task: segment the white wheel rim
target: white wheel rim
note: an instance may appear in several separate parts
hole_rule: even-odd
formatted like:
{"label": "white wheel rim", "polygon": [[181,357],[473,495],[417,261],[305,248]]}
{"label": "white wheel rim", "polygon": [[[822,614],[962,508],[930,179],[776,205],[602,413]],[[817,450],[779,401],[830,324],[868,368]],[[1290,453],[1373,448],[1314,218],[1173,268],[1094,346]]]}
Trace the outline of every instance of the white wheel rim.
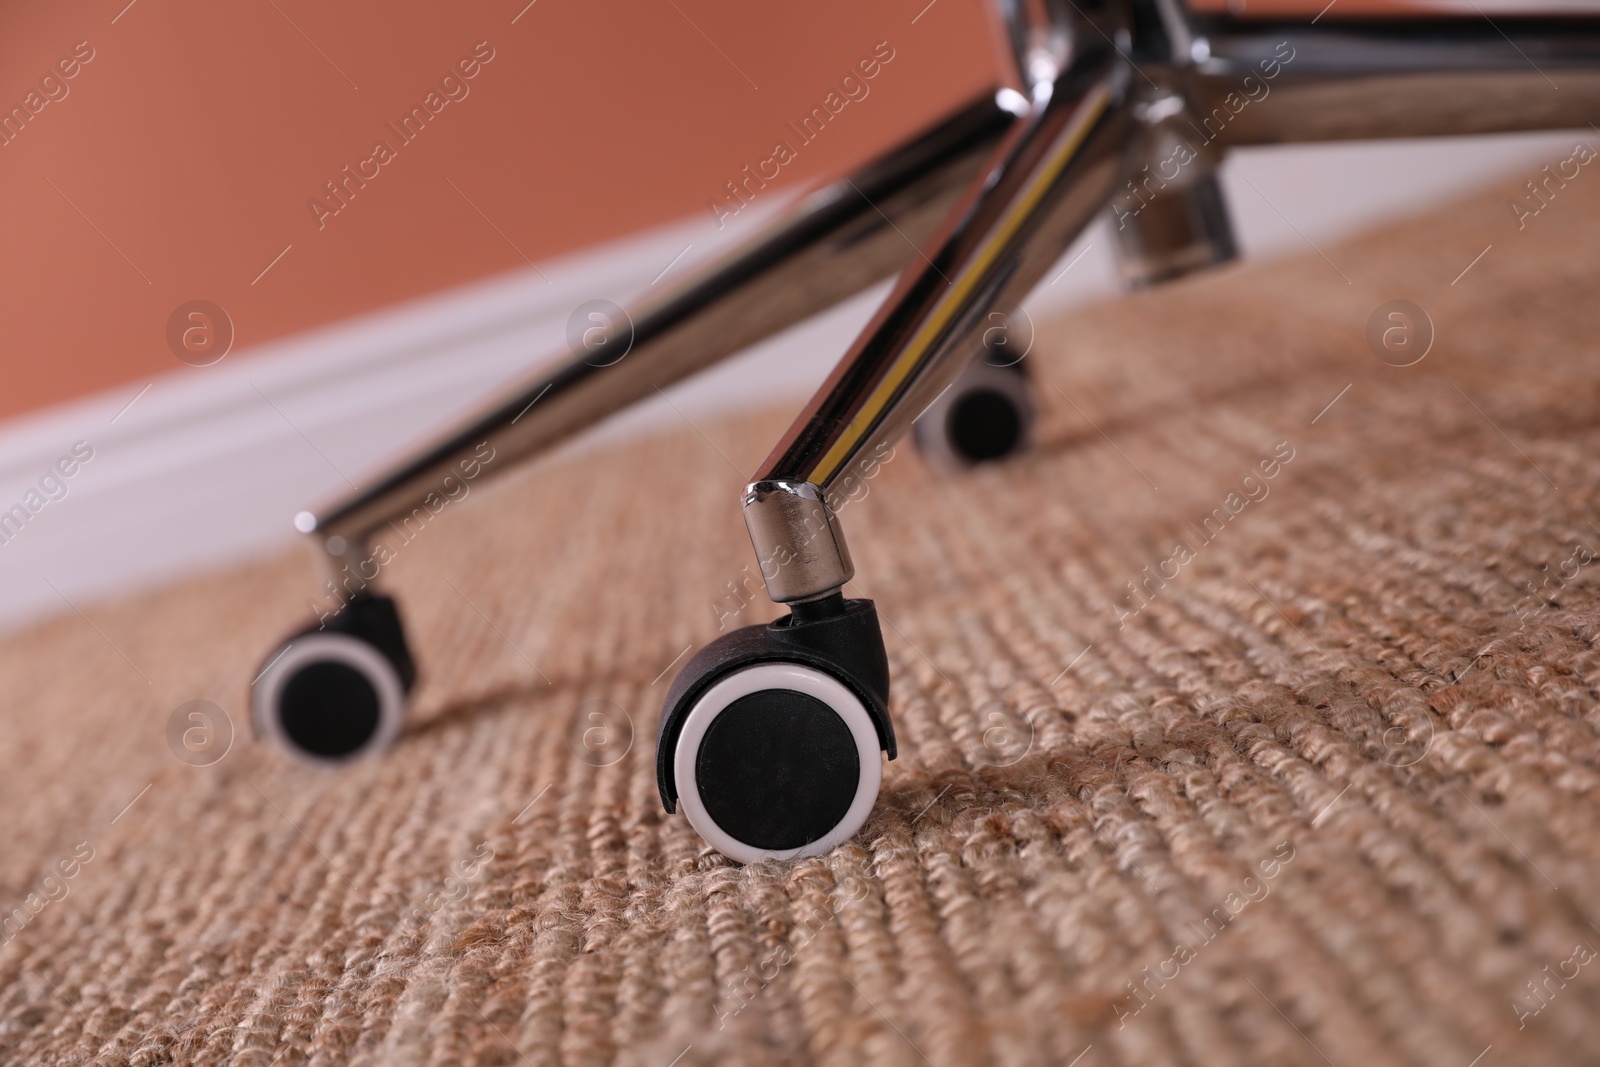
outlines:
{"label": "white wheel rim", "polygon": [[[276,744],[302,762],[320,766],[341,765],[387,749],[397,736],[404,716],[404,692],[397,673],[388,659],[368,642],[344,634],[323,632],[304,635],[291,640],[252,686],[252,716],[258,735]],[[352,753],[336,756],[324,756],[307,751],[287,736],[276,710],[284,686],[297,670],[312,661],[333,662],[354,668],[372,685],[378,699],[378,724],[371,737]]]}
{"label": "white wheel rim", "polygon": [[[839,681],[818,670],[795,663],[760,663],[737,670],[712,686],[697,701],[685,719],[674,750],[674,767],[679,803],[689,822],[701,836],[721,853],[741,863],[821,855],[854,836],[870,814],[876,802],[883,774],[877,730],[863,703]],[[737,700],[754,693],[774,689],[792,690],[819,700],[839,716],[849,730],[858,750],[859,775],[855,794],[844,816],[828,833],[813,842],[787,850],[760,849],[731,836],[718,825],[703,804],[696,775],[697,756],[706,732],[719,714]]]}

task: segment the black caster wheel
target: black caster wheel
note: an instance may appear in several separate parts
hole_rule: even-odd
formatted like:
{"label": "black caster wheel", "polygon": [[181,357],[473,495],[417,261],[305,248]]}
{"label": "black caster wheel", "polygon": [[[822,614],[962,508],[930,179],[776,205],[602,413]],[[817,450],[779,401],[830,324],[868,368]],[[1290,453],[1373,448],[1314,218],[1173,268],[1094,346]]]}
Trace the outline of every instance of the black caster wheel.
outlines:
{"label": "black caster wheel", "polygon": [[319,627],[311,627],[290,637],[270,656],[251,687],[252,722],[256,735],[279,745],[301,759],[318,764],[343,763],[387,749],[397,736],[404,716],[406,696],[415,681],[415,669],[393,599],[362,594]]}
{"label": "black caster wheel", "polygon": [[714,848],[739,863],[820,855],[856,834],[875,805],[882,775],[880,752],[895,758],[894,732],[887,713],[888,666],[877,618],[871,600],[846,600],[836,594],[768,624],[747,627],[718,638],[692,658],[675,680],[666,698],[657,748],[658,785],[665,810],[673,813],[680,802],[690,824]]}
{"label": "black caster wheel", "polygon": [[1035,416],[1029,381],[1021,362],[1000,366],[981,358],[965,371],[915,422],[913,432],[915,443],[924,456],[946,468],[962,469],[1011,456],[1028,448]]}

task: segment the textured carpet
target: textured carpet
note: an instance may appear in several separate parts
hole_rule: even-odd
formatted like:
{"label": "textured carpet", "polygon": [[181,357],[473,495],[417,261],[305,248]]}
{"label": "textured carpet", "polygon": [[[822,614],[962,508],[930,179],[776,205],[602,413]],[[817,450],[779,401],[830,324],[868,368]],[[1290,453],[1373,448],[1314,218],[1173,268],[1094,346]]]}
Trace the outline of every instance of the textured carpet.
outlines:
{"label": "textured carpet", "polygon": [[[884,616],[901,749],[861,835],[822,859],[736,868],[659,808],[652,771],[656,711],[675,662],[726,626],[774,614],[752,591],[736,490],[778,433],[787,413],[695,426],[636,446],[549,463],[449,508],[391,568],[425,673],[408,733],[388,757],[335,774],[302,770],[247,738],[243,692],[266,649],[308,612],[309,572],[298,555],[58,618],[1,642],[0,904],[13,919],[0,947],[0,1062],[13,1063],[463,1064],[1057,1064],[1494,1065],[1593,1063],[1600,1041],[1600,711],[1600,363],[1593,344],[1600,259],[1600,177],[1577,178],[1518,232],[1506,187],[1360,240],[1263,267],[1231,270],[1043,323],[1030,361],[1041,385],[1041,444],[1026,459],[958,479],[940,479],[904,444],[843,514],[862,580]],[[1397,369],[1368,349],[1368,315],[1398,297],[1425,307],[1438,336],[1420,364]],[[190,767],[169,750],[169,719],[189,699],[225,707],[238,735],[214,764]]]}

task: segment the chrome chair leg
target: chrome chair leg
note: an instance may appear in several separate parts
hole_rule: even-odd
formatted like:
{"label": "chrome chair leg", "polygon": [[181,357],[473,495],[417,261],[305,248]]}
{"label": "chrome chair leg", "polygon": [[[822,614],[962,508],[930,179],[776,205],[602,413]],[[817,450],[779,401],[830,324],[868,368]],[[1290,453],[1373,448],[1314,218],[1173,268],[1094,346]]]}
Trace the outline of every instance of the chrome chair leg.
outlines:
{"label": "chrome chair leg", "polygon": [[1033,86],[1033,99],[956,212],[954,222],[902,276],[889,299],[756,474],[744,497],[744,514],[771,598],[781,604],[818,599],[836,593],[853,574],[828,494],[833,487],[893,440],[965,369],[963,357],[979,348],[986,310],[1014,308],[1107,201],[1124,165],[1129,124],[1128,69],[1109,45],[1083,48],[1069,65]]}

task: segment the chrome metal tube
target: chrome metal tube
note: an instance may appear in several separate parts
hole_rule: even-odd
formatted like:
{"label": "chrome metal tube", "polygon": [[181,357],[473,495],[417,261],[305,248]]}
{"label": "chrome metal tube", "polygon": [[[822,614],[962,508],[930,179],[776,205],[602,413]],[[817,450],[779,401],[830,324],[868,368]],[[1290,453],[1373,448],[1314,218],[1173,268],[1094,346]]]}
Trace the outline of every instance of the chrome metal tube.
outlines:
{"label": "chrome metal tube", "polygon": [[1016,117],[987,93],[861,171],[821,189],[758,238],[633,316],[631,347],[622,359],[605,365],[584,355],[531,375],[501,391],[475,414],[391,470],[372,487],[297,517],[297,527],[320,540],[333,564],[360,556],[366,540],[387,523],[407,516],[463,464],[482,459],[478,446],[487,441],[497,461],[483,473],[507,471],[519,461],[562,442],[612,414],[864,289],[903,267],[946,216]]}
{"label": "chrome metal tube", "polygon": [[1105,203],[1126,159],[1133,138],[1128,65],[1113,45],[1113,37],[1085,19],[1052,43],[1070,46],[1071,61],[1062,69],[1066,46],[1052,56],[1050,33],[1031,35],[1044,43],[1023,60],[1033,99],[1019,123],[1008,134],[940,234],[901,277],[890,297],[763,465],[743,496],[743,513],[770,598],[781,604],[830,597],[854,572],[827,490],[876,458],[962,372],[977,346],[982,311],[1019,302]]}
{"label": "chrome metal tube", "polygon": [[1600,113],[1600,18],[1579,16],[1535,19],[1498,17],[1325,21],[1316,24],[1260,23],[1228,19],[1194,19],[1189,63],[1180,80],[1203,137],[1224,146],[1332,140],[1469,134],[1588,126]]}
{"label": "chrome metal tube", "polygon": [[1010,132],[942,234],[903,275],[888,300],[758,472],[752,483],[809,483],[825,490],[850,471],[858,457],[899,436],[931,401],[957,377],[976,348],[982,312],[992,306],[1015,306],[1106,202],[1123,164],[1128,139],[1127,68],[1108,43],[1081,37],[1073,64],[1039,90],[1031,112]]}

